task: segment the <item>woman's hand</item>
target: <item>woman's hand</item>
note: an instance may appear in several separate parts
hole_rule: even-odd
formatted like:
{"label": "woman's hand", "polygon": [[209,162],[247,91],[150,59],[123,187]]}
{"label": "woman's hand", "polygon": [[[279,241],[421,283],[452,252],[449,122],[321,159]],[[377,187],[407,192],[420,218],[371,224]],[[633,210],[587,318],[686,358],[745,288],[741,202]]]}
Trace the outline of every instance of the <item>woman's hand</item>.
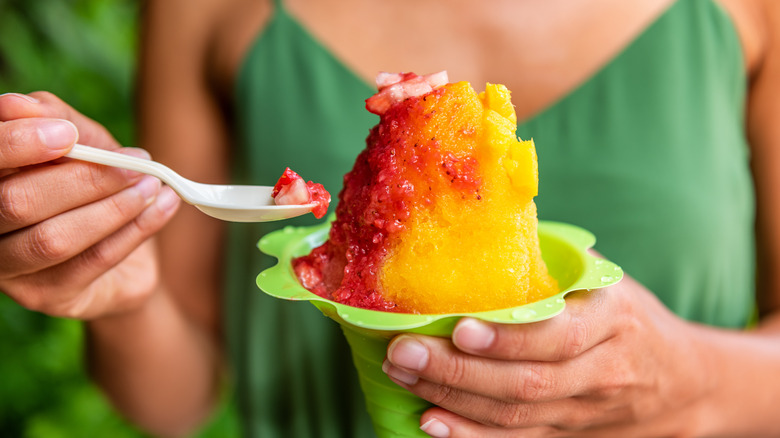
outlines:
{"label": "woman's hand", "polygon": [[137,173],[61,158],[76,142],[138,156],[149,156],[139,149],[122,149],[103,127],[82,115],[49,93],[37,92],[30,95],[8,94],[0,96],[0,289],[24,307],[55,316],[85,319],[120,313],[137,307],[148,299],[157,284],[156,261],[149,238],[171,218],[179,202],[177,197],[168,187],[162,189],[158,180]]}
{"label": "woman's hand", "polygon": [[701,410],[699,403],[711,383],[706,377],[707,364],[689,324],[675,317],[650,293],[629,277],[608,289],[568,295],[566,312],[549,320],[532,324],[505,325],[485,323],[464,317],[455,328],[452,340],[418,335],[402,335],[391,341],[384,370],[396,383],[438,406],[427,411],[421,420],[423,430],[435,437],[568,436],[626,437],[685,434],[686,428],[696,427]]}

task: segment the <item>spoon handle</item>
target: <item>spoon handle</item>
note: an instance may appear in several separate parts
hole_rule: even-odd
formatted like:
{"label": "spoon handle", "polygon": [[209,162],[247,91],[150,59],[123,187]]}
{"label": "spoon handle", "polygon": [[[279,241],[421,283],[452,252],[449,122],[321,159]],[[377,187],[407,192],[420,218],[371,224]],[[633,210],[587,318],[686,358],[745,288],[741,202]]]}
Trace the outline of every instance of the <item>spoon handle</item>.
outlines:
{"label": "spoon handle", "polygon": [[182,177],[166,166],[154,161],[131,156],[83,145],[77,144],[64,156],[80,160],[139,172],[157,177],[168,185],[181,195],[189,191],[181,182]]}

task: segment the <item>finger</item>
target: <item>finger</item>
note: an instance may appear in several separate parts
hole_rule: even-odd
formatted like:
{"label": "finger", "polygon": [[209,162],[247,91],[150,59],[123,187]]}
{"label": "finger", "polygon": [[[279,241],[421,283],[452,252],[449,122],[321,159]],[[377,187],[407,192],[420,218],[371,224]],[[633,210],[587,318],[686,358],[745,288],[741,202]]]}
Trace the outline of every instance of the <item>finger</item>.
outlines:
{"label": "finger", "polygon": [[0,168],[4,169],[15,168],[41,163],[59,158],[69,151],[78,139],[78,132],[74,124],[66,120],[44,118],[42,119],[23,119],[0,123]]}
{"label": "finger", "polygon": [[511,429],[545,426],[552,426],[558,429],[573,431],[613,423],[618,418],[619,411],[604,408],[609,401],[583,397],[564,398],[545,402],[525,403],[509,402],[465,391],[459,388],[439,384],[420,379],[413,386],[390,376],[391,380],[418,396],[442,408],[485,425]]}
{"label": "finger", "polygon": [[0,122],[21,118],[32,117],[37,117],[37,115],[32,115],[39,106],[41,102],[33,96],[19,93],[7,93],[3,94],[0,94]]}
{"label": "finger", "polygon": [[668,428],[647,425],[643,425],[640,430],[629,424],[622,424],[612,423],[604,425],[596,425],[577,428],[548,425],[525,427],[511,427],[498,424],[494,425],[481,423],[462,416],[439,407],[435,407],[426,411],[421,417],[420,422],[422,430],[431,437],[440,438],[448,437],[453,438],[486,438],[521,437],[525,438],[573,436],[581,438],[620,438],[642,436],[667,436],[672,435]]}
{"label": "finger", "polygon": [[542,403],[510,403],[471,393],[459,389],[435,384],[421,379],[416,385],[409,386],[402,382],[395,382],[413,393],[439,407],[480,424],[496,428],[516,429],[547,426],[562,430],[581,430],[615,420],[613,413],[600,411],[601,404],[587,399],[571,398]]}
{"label": "finger", "polygon": [[488,323],[472,318],[463,318],[455,327],[452,337],[454,344],[462,351],[481,356],[507,360],[557,361],[572,358],[613,336],[614,327],[604,315],[609,313],[608,289],[602,289],[581,294],[572,294],[568,297],[566,310],[561,314],[541,322],[526,324],[498,324]]}
{"label": "finger", "polygon": [[[0,180],[0,234],[21,229],[65,212],[107,197],[131,185],[141,179],[141,174],[110,167],[70,160],[56,165],[42,166],[8,175]],[[148,158],[148,154],[139,149],[125,148],[118,152],[142,158]]]}
{"label": "finger", "polygon": [[[132,221],[95,245],[63,263],[35,273],[15,278],[12,283],[18,292],[14,298],[24,306],[50,315],[73,318],[88,319],[106,315],[106,310],[119,311],[130,306],[151,289],[157,275],[150,275],[143,263],[137,263],[137,268],[120,271],[110,269],[136,255],[146,260],[150,254],[141,252],[139,247],[166,224],[172,218],[180,204],[179,197],[168,187],[163,187],[153,202]],[[125,292],[125,296],[119,297],[113,295],[119,288]],[[51,291],[58,291],[55,298]]]}
{"label": "finger", "polygon": [[70,120],[76,125],[80,133],[80,143],[101,148],[113,150],[120,146],[107,129],[102,125],[79,112],[53,94],[48,92],[39,91],[29,94],[33,97],[41,102],[39,110],[41,115],[35,117],[47,117],[60,118]]}
{"label": "finger", "polygon": [[531,428],[503,428],[485,425],[438,407],[427,410],[420,418],[420,429],[428,435],[435,438],[500,438],[509,437],[514,438],[518,437],[529,438],[552,436],[557,432],[552,428],[545,427]]}
{"label": "finger", "polygon": [[[429,400],[437,404],[444,401],[438,398],[454,395],[454,389],[509,403],[546,402],[579,395],[589,390],[590,379],[582,378],[592,372],[601,373],[601,368],[591,360],[574,360],[557,362],[525,361],[518,362],[485,358],[464,353],[456,348],[446,339],[416,335],[402,335],[392,341],[388,349],[388,363],[383,368],[388,375],[414,388],[420,380],[441,387],[437,393],[431,394],[436,400]],[[424,394],[426,399],[430,394]]]}
{"label": "finger", "polygon": [[63,262],[80,253],[109,235],[133,219],[154,199],[160,188],[160,181],[152,177],[145,177],[138,183],[107,198],[72,210],[32,226],[7,235],[0,240],[0,278],[11,278],[19,275],[28,274]]}
{"label": "finger", "polygon": [[31,118],[53,118],[69,120],[75,124],[80,133],[80,142],[92,146],[109,149],[120,147],[105,127],[80,113],[51,93],[43,91],[39,91],[25,95],[11,93],[0,96],[0,121]]}

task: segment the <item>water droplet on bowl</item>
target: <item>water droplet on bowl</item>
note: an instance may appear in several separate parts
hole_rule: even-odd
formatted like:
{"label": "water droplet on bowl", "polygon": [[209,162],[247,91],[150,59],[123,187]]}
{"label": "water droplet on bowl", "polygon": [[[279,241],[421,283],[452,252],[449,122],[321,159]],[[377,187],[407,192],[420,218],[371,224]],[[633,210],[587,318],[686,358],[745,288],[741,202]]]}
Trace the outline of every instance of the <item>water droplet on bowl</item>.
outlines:
{"label": "water droplet on bowl", "polygon": [[610,276],[602,276],[601,278],[601,282],[604,283],[612,282],[614,279],[614,277]]}
{"label": "water droplet on bowl", "polygon": [[557,298],[556,301],[556,303],[560,304],[564,304],[565,302],[566,301],[562,298]]}
{"label": "water droplet on bowl", "polygon": [[518,309],[514,311],[513,311],[511,315],[513,319],[520,320],[532,318],[536,316],[537,312],[532,309]]}

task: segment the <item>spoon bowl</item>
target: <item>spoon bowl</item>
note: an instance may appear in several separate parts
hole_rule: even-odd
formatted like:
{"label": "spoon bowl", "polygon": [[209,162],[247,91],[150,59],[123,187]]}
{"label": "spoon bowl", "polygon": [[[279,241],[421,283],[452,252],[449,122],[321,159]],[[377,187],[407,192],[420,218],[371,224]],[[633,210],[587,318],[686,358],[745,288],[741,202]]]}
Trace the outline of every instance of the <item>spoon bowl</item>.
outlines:
{"label": "spoon bowl", "polygon": [[139,172],[157,177],[169,186],[186,202],[194,206],[206,214],[221,220],[235,222],[263,222],[281,220],[296,217],[310,212],[316,205],[315,203],[295,205],[275,205],[272,196],[273,186],[223,185],[205,184],[192,181],[181,176],[163,164],[153,161],[82,145],[76,144],[65,157]]}

